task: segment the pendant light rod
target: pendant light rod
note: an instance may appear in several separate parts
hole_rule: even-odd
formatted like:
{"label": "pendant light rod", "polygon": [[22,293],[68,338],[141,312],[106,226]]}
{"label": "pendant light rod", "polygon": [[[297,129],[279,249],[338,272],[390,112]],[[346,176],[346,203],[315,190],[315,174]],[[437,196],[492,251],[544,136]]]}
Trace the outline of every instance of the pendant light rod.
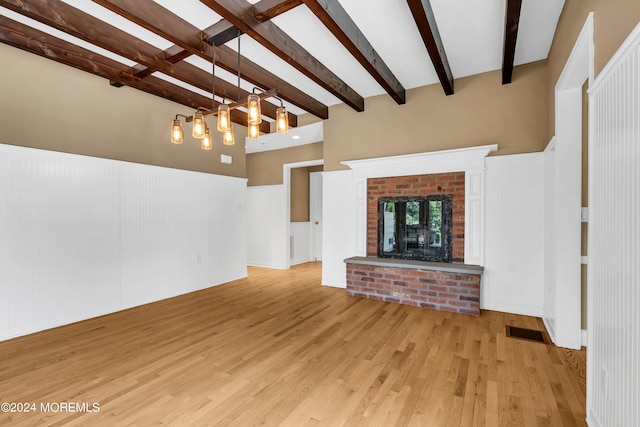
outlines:
{"label": "pendant light rod", "polygon": [[216,49],[214,47],[212,50],[212,110],[216,110],[215,93],[215,53]]}
{"label": "pendant light rod", "polygon": [[238,103],[241,98],[241,90],[240,86],[241,82],[241,73],[240,69],[241,65],[241,45],[240,41],[241,32],[238,28],[237,37],[237,86],[238,92],[237,97]]}

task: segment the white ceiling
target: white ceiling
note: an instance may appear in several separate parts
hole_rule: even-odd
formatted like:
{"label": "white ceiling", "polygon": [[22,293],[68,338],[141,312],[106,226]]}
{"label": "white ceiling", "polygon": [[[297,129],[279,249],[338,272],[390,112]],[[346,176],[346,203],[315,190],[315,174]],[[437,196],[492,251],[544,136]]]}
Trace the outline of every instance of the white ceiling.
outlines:
{"label": "white ceiling", "polygon": [[[502,60],[505,7],[505,0],[430,0],[454,78],[458,78],[500,69]],[[437,83],[438,79],[405,0],[338,0],[395,75],[406,89]],[[302,5],[274,18],[273,22],[288,34],[364,98],[384,94],[384,90],[344,48],[306,6]],[[541,60],[547,57],[564,0],[523,0],[515,56],[515,65]],[[341,101],[249,37],[244,34],[241,38],[241,51],[242,55],[266,68],[326,105],[335,105]],[[164,39],[89,0],[62,0],[66,3],[91,14],[163,50],[174,44]],[[222,18],[198,0],[153,0],[201,29],[205,29]],[[39,28],[46,27],[0,7],[0,14]],[[104,54],[104,50],[78,40],[49,28],[50,33]],[[186,60],[206,71],[211,71],[211,65],[197,56]],[[217,67],[215,75],[236,84],[236,76]],[[288,109],[295,114],[302,114],[303,110],[288,104]],[[109,54],[112,58],[131,66],[131,61]],[[209,96],[212,94],[184,85],[188,89]],[[252,84],[243,81],[241,87],[251,91]],[[237,50],[237,40],[226,44],[231,48]]]}
{"label": "white ceiling", "polygon": [[[430,0],[454,79],[501,69],[506,0]],[[406,0],[338,0],[405,89],[440,83],[407,4]],[[302,5],[276,17],[272,21],[299,44],[364,98],[386,94],[384,90],[325,27],[306,6]],[[523,0],[515,54],[515,65],[546,59],[565,0]],[[339,104],[340,100],[248,36],[244,35],[240,37],[242,55],[328,106]],[[82,10],[163,50],[174,44],[89,0],[58,0]],[[200,29],[204,29],[223,19],[198,0],[153,0]],[[131,61],[1,7],[0,14],[76,44],[129,66],[136,65]],[[194,87],[156,71],[153,75],[210,98],[212,93]],[[286,144],[300,145],[304,141],[315,142],[317,135],[312,131],[300,130],[305,137],[300,142],[274,134],[271,139],[286,138]],[[192,55],[186,61],[210,73],[213,64]],[[236,85],[237,76],[216,66],[215,75]],[[304,114],[305,110],[285,102],[286,107],[294,114]],[[266,145],[252,143],[248,150],[264,151]],[[254,84],[241,80],[241,87],[250,92]],[[233,50],[238,50],[238,40],[233,40],[226,45]],[[254,4],[259,0],[248,0]],[[513,76],[517,80],[517,69]],[[267,100],[277,104],[278,100]]]}

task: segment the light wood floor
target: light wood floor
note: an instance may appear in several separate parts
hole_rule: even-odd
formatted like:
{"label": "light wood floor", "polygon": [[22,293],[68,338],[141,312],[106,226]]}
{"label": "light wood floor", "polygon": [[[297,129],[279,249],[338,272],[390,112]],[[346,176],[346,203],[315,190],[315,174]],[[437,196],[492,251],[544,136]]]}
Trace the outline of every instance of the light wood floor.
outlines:
{"label": "light wood floor", "polygon": [[485,311],[478,318],[345,296],[345,290],[320,286],[320,264],[311,263],[285,271],[251,268],[249,278],[165,301],[0,343],[0,402],[32,402],[36,404],[58,402],[99,403],[98,413],[41,413],[0,413],[0,425],[35,425],[122,426],[126,425],[317,426],[399,426],[568,426],[585,425],[585,353],[505,337],[505,324],[544,330],[540,319]]}

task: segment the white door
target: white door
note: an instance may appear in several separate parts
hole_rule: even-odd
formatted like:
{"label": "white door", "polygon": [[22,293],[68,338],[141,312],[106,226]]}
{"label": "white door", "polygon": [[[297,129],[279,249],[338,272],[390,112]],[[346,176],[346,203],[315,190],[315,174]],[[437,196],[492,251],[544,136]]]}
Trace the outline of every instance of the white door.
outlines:
{"label": "white door", "polygon": [[312,230],[311,231],[311,252],[310,250],[311,259],[315,261],[322,261],[322,192],[322,172],[312,172],[310,175],[310,218]]}

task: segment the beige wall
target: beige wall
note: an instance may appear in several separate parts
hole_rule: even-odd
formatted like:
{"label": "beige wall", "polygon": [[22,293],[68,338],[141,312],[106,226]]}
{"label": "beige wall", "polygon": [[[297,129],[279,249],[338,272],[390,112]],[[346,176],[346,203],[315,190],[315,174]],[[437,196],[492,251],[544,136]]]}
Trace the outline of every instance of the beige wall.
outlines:
{"label": "beige wall", "polygon": [[[185,127],[185,142],[181,146],[169,143],[170,124],[176,113],[192,114],[189,108],[128,87],[116,88],[110,86],[107,80],[39,56],[0,43],[0,95],[0,143],[24,146],[161,166],[241,177],[245,177],[244,127],[236,126],[236,145],[221,148],[220,136],[216,131],[214,149],[208,152],[200,150],[199,143],[188,134],[189,126]],[[220,153],[233,156],[233,165],[224,165],[220,163]]]}
{"label": "beige wall", "polygon": [[554,106],[554,88],[585,21],[589,12],[594,10],[594,53],[595,57],[594,72],[596,77],[629,34],[633,30],[640,20],[640,1],[636,0],[566,0],[548,58],[548,87],[547,140],[551,139],[555,133]]}
{"label": "beige wall", "polygon": [[249,154],[246,156],[248,185],[250,186],[271,185],[283,184],[283,165],[298,162],[323,159],[323,142],[310,144],[284,149]]}
{"label": "beige wall", "polygon": [[[629,34],[633,30],[640,20],[640,1],[636,0],[595,0],[596,4],[595,9],[595,73],[596,75],[601,71]],[[566,0],[570,3],[579,2],[584,0]]]}
{"label": "beige wall", "polygon": [[555,98],[555,86],[587,17],[590,11],[594,10],[596,0],[566,0],[562,13],[559,20],[557,30],[548,57],[548,85],[547,89],[548,95],[547,118],[547,141],[548,143],[555,134],[555,110],[554,106]]}
{"label": "beige wall", "polygon": [[360,113],[342,104],[330,108],[330,118],[324,123],[324,140],[325,170],[346,169],[338,162],[348,160],[423,152],[498,143],[498,154],[508,154],[539,151],[546,145],[546,60],[514,68],[513,84],[501,85],[501,71],[495,71],[455,80],[455,95],[445,96],[439,83],[407,91],[407,103],[399,106],[387,95],[365,99],[365,111]]}

